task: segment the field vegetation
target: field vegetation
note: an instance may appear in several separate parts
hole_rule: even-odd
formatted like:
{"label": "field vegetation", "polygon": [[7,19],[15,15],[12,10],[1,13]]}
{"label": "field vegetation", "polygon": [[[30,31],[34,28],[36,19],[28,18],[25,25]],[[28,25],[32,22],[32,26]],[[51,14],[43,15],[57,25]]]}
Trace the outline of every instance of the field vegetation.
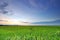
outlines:
{"label": "field vegetation", "polygon": [[11,25],[13,26],[0,26],[0,40],[60,40],[60,26],[20,26],[14,25],[16,26]]}

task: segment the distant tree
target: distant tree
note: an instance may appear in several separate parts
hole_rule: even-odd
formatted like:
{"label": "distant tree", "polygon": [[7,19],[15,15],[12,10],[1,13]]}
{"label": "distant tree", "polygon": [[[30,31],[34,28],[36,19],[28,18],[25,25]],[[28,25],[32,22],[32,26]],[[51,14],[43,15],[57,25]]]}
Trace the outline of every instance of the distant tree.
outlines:
{"label": "distant tree", "polygon": [[1,23],[0,26],[3,26]]}

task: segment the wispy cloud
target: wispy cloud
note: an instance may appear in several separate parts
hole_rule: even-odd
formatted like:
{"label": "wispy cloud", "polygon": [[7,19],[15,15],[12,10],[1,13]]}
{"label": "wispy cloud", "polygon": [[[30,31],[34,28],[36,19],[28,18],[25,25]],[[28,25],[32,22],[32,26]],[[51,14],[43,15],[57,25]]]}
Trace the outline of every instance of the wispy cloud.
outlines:
{"label": "wispy cloud", "polygon": [[37,22],[33,22],[30,24],[39,25],[60,25],[60,19],[58,17],[58,19],[47,21]]}
{"label": "wispy cloud", "polygon": [[31,5],[29,6],[35,8],[43,10],[49,9],[47,8],[54,6],[52,7],[56,7],[57,6],[56,1],[57,0],[25,0],[25,2],[28,2],[28,5]]}
{"label": "wispy cloud", "polygon": [[4,25],[29,25],[30,23],[29,22],[25,22],[18,19],[10,18],[2,14],[0,16],[0,26],[1,24]]}

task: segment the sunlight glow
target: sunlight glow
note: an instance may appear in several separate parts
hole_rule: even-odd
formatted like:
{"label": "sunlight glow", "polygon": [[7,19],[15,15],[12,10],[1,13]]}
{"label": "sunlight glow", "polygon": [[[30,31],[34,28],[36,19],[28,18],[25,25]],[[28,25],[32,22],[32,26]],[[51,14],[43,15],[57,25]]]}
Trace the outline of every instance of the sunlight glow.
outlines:
{"label": "sunlight glow", "polygon": [[13,19],[9,19],[5,21],[1,21],[0,24],[9,25],[29,25],[31,23],[21,21],[19,20]]}

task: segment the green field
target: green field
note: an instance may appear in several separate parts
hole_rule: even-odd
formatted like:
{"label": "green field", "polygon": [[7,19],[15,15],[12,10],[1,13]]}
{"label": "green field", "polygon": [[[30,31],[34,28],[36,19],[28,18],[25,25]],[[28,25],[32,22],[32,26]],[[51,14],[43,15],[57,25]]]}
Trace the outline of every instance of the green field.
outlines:
{"label": "green field", "polygon": [[60,40],[60,26],[0,26],[0,40]]}

